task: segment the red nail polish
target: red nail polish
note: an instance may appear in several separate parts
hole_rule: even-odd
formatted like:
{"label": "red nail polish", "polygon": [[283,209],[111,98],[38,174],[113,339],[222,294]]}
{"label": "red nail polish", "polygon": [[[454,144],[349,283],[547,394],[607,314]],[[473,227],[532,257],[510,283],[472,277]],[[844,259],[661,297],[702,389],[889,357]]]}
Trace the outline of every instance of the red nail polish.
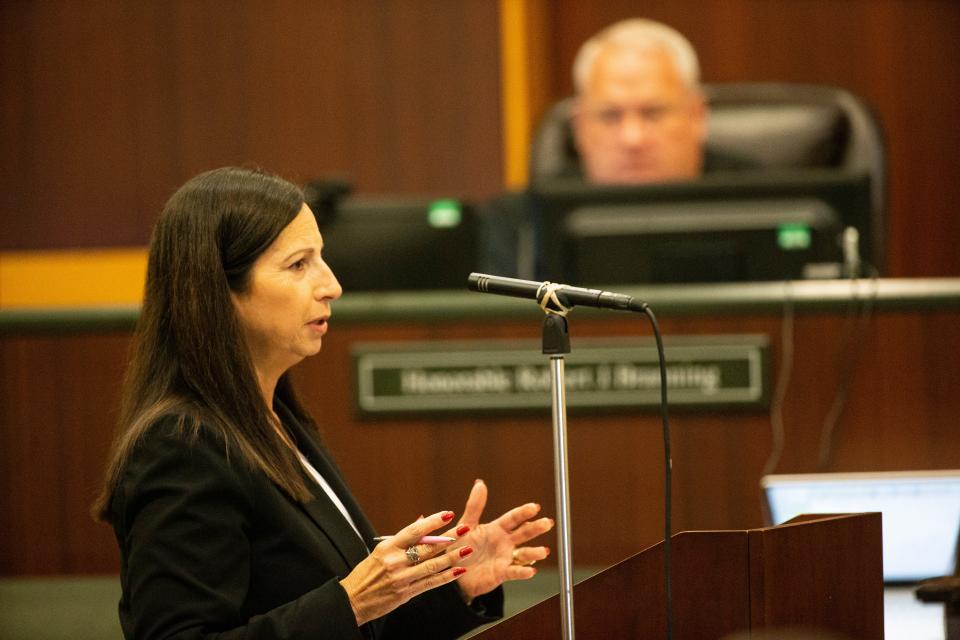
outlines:
{"label": "red nail polish", "polygon": [[452,520],[454,516],[454,512],[446,512],[441,515],[442,520],[445,522]]}
{"label": "red nail polish", "polygon": [[457,536],[462,536],[469,532],[470,531],[470,527],[466,525],[463,525],[458,528],[457,528],[456,532]]}
{"label": "red nail polish", "polygon": [[467,569],[462,567],[458,567],[453,570],[453,574],[455,578],[463,574],[467,571]]}
{"label": "red nail polish", "polygon": [[459,551],[459,555],[462,559],[463,558],[469,555],[474,551],[471,547],[464,547]]}

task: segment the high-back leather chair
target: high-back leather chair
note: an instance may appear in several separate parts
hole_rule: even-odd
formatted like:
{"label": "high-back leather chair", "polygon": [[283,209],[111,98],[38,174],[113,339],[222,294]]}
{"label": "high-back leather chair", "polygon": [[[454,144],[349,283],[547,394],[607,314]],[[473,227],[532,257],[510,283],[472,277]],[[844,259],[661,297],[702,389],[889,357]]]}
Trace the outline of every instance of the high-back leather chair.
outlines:
{"label": "high-back leather chair", "polygon": [[[876,249],[870,257],[876,268],[882,271],[886,232],[886,157],[881,127],[873,113],[861,99],[846,90],[830,86],[778,83],[704,84],[703,89],[709,105],[707,147],[724,155],[742,158],[762,170],[781,170],[815,168],[833,168],[869,174],[871,181],[872,219],[872,245]],[[532,146],[530,160],[530,178],[533,185],[558,177],[579,173],[580,162],[569,123],[573,99],[567,98],[555,104],[543,118]]]}

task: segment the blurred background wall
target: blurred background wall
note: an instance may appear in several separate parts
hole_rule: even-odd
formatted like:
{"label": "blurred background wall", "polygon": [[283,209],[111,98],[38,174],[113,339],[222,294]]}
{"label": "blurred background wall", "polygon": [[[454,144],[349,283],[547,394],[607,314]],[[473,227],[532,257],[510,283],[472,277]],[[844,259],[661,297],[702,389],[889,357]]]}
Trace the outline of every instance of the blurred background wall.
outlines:
{"label": "blurred background wall", "polygon": [[178,185],[202,170],[230,164],[262,167],[296,181],[323,175],[346,175],[360,191],[491,194],[500,187],[499,92],[497,3],[481,0],[458,2],[346,0],[259,2],[67,2],[9,2],[0,7],[3,110],[2,249],[144,245],[161,205]]}
{"label": "blurred background wall", "polygon": [[[0,5],[0,84],[4,93],[0,122],[0,250],[143,245],[164,199],[190,175],[225,163],[259,166],[297,181],[330,174],[349,178],[360,192],[442,194],[481,198],[499,192],[505,179],[504,106],[520,105],[528,128],[549,102],[571,92],[569,68],[579,43],[614,20],[640,14],[667,22],[688,35],[700,53],[705,81],[787,81],[837,84],[860,94],[876,109],[886,126],[890,163],[890,276],[960,275],[960,215],[960,129],[953,123],[960,98],[960,5],[950,0],[604,0],[599,2],[452,0],[222,2],[20,1]],[[520,51],[507,34],[518,27],[529,37]],[[519,64],[527,73],[508,75]]]}

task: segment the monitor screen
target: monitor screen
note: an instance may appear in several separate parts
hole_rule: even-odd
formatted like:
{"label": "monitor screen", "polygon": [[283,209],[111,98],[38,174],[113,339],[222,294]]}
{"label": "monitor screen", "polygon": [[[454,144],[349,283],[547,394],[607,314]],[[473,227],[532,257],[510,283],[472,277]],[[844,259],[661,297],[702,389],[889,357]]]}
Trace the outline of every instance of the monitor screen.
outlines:
{"label": "monitor screen", "polygon": [[538,278],[587,285],[642,283],[721,282],[843,276],[844,257],[840,237],[847,226],[858,230],[860,256],[871,263],[869,176],[832,170],[806,170],[789,172],[736,173],[709,175],[700,180],[637,186],[598,187],[572,182],[558,182],[537,186],[530,195],[536,223],[539,227]]}
{"label": "monitor screen", "polygon": [[954,574],[960,521],[960,470],[936,471],[853,473],[830,473],[765,476],[761,483],[770,524],[780,524],[800,514],[882,512],[882,520],[884,580],[888,582],[911,582]]}
{"label": "monitor screen", "polygon": [[345,291],[372,291],[462,288],[470,272],[476,270],[476,219],[472,209],[455,200],[443,199],[375,197],[350,197],[340,201],[332,214],[320,219],[320,230],[324,239],[324,258],[336,275]]}

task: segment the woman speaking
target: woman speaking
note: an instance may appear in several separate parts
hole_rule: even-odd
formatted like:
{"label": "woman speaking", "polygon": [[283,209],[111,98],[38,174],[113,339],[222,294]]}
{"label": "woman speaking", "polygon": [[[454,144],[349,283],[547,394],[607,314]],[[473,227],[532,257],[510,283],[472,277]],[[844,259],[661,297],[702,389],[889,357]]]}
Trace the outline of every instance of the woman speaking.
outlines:
{"label": "woman speaking", "polygon": [[533,577],[532,563],[547,556],[549,549],[522,545],[553,527],[533,503],[514,508],[491,522],[479,523],[488,496],[483,482],[474,483],[460,518],[448,510],[420,518],[379,543],[289,382],[288,369],[319,350],[341,285],[322,258],[323,239],[299,188],[276,177],[249,170],[226,168],[203,173],[183,185],[166,204],[151,239],[145,294],[123,395],[119,426],[96,514],[113,525],[121,552],[121,625],[127,639],[452,638],[502,615],[502,582]]}

